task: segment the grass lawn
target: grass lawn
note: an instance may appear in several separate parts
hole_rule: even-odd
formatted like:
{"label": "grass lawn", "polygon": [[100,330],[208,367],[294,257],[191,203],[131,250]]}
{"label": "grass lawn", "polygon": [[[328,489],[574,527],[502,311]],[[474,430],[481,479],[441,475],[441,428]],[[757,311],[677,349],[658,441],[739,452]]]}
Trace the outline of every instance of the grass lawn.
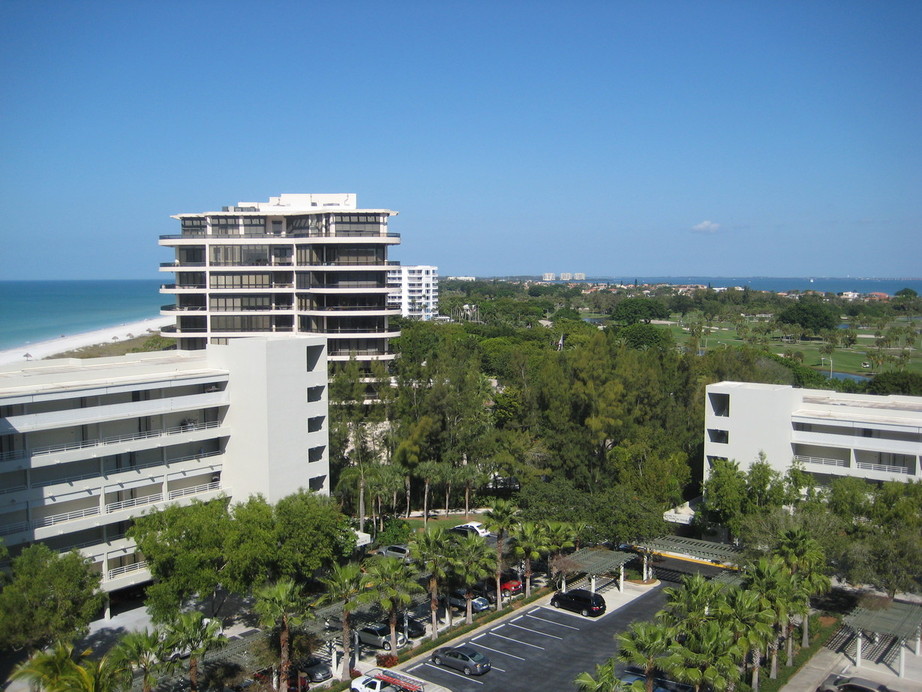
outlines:
{"label": "grass lawn", "polygon": [[[482,515],[471,513],[466,520],[463,514],[459,515],[442,516],[429,518],[428,524],[448,529],[461,524],[467,523],[471,521],[482,521]],[[423,530],[424,524],[423,519],[414,517],[406,520],[413,532],[418,532]]]}

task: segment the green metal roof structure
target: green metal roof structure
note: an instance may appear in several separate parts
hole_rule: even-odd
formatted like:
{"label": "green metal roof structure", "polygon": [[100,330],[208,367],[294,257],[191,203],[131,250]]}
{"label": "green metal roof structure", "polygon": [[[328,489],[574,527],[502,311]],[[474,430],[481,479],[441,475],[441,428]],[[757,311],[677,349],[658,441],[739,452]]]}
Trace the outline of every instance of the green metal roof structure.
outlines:
{"label": "green metal roof structure", "polygon": [[666,553],[684,555],[697,559],[726,564],[736,564],[741,552],[740,548],[731,545],[689,538],[673,536],[668,536],[638,544],[638,548],[655,553]]}
{"label": "green metal roof structure", "polygon": [[895,601],[890,603],[889,607],[881,609],[870,609],[860,606],[855,608],[844,619],[844,624],[855,632],[872,632],[884,635],[889,635],[905,641],[916,638],[922,625],[922,605]]}
{"label": "green metal roof structure", "polygon": [[722,571],[709,580],[709,581],[726,585],[730,587],[742,587],[744,583],[743,577],[740,573],[731,571]]}
{"label": "green metal roof structure", "polygon": [[601,575],[617,574],[623,565],[637,557],[635,554],[596,548],[582,548],[567,557],[578,566],[578,570],[594,576]]}

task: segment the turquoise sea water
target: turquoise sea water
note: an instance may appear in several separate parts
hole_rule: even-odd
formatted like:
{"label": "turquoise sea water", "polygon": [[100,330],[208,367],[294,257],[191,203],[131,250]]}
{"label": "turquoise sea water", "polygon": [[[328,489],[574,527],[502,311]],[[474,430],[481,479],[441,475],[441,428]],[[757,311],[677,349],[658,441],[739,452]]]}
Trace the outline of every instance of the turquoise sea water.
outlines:
{"label": "turquoise sea water", "polygon": [[39,281],[0,281],[0,351],[36,342],[157,317],[161,305],[169,302],[169,296],[159,295],[160,280]]}

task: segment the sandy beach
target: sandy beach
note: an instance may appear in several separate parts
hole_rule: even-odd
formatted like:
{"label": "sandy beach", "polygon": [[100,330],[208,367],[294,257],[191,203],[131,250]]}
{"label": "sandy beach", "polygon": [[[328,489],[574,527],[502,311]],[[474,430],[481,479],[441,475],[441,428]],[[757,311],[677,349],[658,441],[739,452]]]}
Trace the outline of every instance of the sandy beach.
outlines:
{"label": "sandy beach", "polygon": [[0,351],[0,366],[47,358],[61,353],[88,346],[133,338],[151,332],[157,332],[160,328],[174,322],[173,318],[158,317],[141,321],[128,323],[93,331],[64,336],[54,339],[27,344],[16,348]]}

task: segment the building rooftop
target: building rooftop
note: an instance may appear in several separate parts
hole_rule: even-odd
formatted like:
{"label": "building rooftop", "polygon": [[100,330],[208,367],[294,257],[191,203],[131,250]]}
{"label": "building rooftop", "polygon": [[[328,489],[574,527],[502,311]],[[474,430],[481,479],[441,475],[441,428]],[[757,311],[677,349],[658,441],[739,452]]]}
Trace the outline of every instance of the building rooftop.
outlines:
{"label": "building rooftop", "polygon": [[398,215],[395,211],[384,209],[357,209],[357,195],[352,193],[314,194],[286,194],[270,197],[268,202],[239,202],[234,206],[225,207],[220,211],[214,211],[191,213],[182,213],[170,216],[177,219],[227,215],[227,216],[254,215],[268,215],[275,216],[300,215],[314,213],[327,213],[333,211],[351,211],[387,214],[391,216]]}

